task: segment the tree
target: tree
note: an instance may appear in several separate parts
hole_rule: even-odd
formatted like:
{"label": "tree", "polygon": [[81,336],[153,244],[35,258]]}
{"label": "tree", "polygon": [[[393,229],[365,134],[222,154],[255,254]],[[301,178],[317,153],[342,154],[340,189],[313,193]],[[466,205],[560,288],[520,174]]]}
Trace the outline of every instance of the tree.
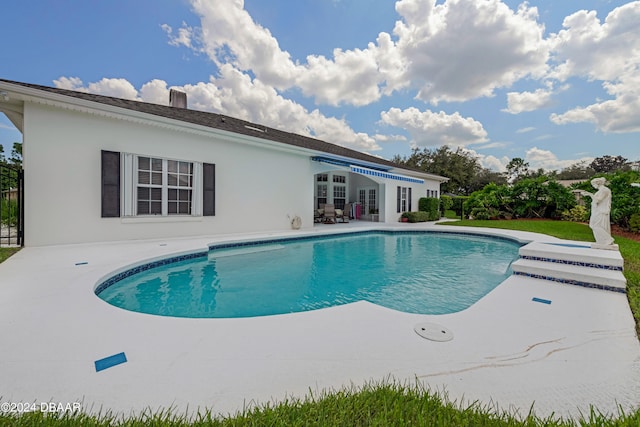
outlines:
{"label": "tree", "polygon": [[545,176],[541,176],[534,178],[526,178],[519,181],[512,187],[511,192],[513,213],[518,217],[533,218],[552,218],[556,219],[560,218],[563,211],[570,209],[576,204],[575,196],[567,189],[554,180],[550,180]]}
{"label": "tree", "polygon": [[21,168],[22,166],[22,143],[14,142],[12,148],[11,157],[7,159],[4,153],[4,149],[3,145],[0,145],[0,164],[14,167]]}
{"label": "tree", "polygon": [[527,177],[529,173],[529,163],[524,161],[525,160],[521,158],[517,157],[511,160],[506,166],[507,172],[507,181],[512,184],[523,178]]}
{"label": "tree", "polygon": [[503,185],[507,184],[507,180],[504,173],[496,172],[486,168],[482,168],[473,178],[471,181],[469,189],[469,194],[482,189],[489,184]]}
{"label": "tree", "polygon": [[597,172],[585,161],[580,161],[569,166],[561,170],[556,176],[558,180],[578,180],[582,179],[586,180],[593,176]]}
{"label": "tree", "polygon": [[482,170],[478,158],[458,147],[454,152],[446,145],[432,150],[425,148],[421,151],[418,148],[414,148],[412,154],[408,157],[395,156],[392,160],[400,165],[417,169],[449,178],[448,182],[442,184],[441,191],[457,194],[469,194],[474,186],[472,183],[478,172]]}
{"label": "tree", "polygon": [[596,158],[591,162],[590,167],[597,173],[609,173],[613,172],[618,171],[628,170],[630,167],[627,159],[619,155],[615,157],[608,155]]}

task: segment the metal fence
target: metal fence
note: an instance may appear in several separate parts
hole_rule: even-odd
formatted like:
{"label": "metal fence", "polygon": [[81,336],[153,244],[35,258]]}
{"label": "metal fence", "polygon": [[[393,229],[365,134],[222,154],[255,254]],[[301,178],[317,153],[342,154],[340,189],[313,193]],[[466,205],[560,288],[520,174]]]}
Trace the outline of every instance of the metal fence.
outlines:
{"label": "metal fence", "polygon": [[24,246],[24,179],[23,170],[0,162],[0,246]]}

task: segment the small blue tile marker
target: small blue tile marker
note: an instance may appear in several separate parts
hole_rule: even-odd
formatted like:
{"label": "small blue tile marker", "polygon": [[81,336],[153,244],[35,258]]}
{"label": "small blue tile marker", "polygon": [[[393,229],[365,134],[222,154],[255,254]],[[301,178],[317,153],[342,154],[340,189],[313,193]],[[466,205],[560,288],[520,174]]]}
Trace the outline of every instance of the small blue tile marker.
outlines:
{"label": "small blue tile marker", "polygon": [[95,361],[95,367],[97,373],[108,368],[127,362],[127,360],[124,352],[120,352],[122,353],[117,354]]}
{"label": "small blue tile marker", "polygon": [[77,266],[82,265],[86,265],[89,263],[85,261],[83,262],[78,262],[74,264]]}
{"label": "small blue tile marker", "polygon": [[552,301],[551,300],[543,299],[535,297],[532,300],[532,301],[541,303],[546,304],[551,304]]}

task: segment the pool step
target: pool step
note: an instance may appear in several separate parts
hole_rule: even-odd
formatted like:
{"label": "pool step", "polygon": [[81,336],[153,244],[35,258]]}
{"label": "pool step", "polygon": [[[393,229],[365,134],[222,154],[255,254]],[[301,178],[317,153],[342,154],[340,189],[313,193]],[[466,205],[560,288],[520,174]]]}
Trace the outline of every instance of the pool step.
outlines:
{"label": "pool step", "polygon": [[576,242],[576,243],[549,244],[536,242],[523,246],[519,251],[520,258],[512,264],[513,274],[529,277],[554,281],[562,283],[619,292],[626,292],[626,280],[622,272],[624,262],[619,252],[590,248],[588,244]]}

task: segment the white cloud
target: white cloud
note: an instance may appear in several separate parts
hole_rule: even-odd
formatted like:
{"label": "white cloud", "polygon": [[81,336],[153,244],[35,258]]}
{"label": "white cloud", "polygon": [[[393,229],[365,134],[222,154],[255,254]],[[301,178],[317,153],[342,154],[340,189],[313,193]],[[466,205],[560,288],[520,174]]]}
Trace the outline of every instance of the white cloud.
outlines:
{"label": "white cloud", "polygon": [[381,134],[377,134],[372,137],[377,141],[382,142],[392,142],[403,141],[401,142],[407,141],[407,138],[403,135],[391,135]]}
{"label": "white cloud", "polygon": [[316,102],[324,104],[335,105],[342,103],[348,103],[357,106],[367,105],[380,99],[381,94],[378,86],[381,82],[381,76],[379,72],[374,50],[370,49],[362,50],[358,49],[345,51],[336,48],[333,53],[333,60],[329,60],[322,56],[308,56],[306,68],[301,69],[295,82],[306,96],[315,96]]}
{"label": "white cloud", "polygon": [[495,156],[491,155],[478,155],[479,160],[482,167],[499,172],[506,172],[506,166],[510,160],[507,156],[504,156],[499,158]]}
{"label": "white cloud", "polygon": [[524,160],[530,164],[530,169],[536,170],[541,168],[547,170],[560,170],[581,161],[591,162],[594,158],[590,157],[583,157],[578,159],[568,160],[560,160],[552,151],[540,149],[536,147],[533,147],[526,151]]}
{"label": "white cloud", "polygon": [[83,92],[88,92],[88,89],[83,87],[83,83],[81,79],[77,77],[61,77],[53,82],[56,88],[71,90]]}
{"label": "white cloud", "polygon": [[54,83],[57,88],[73,90],[83,92],[87,92],[102,95],[133,100],[139,100],[138,92],[132,84],[125,79],[119,78],[104,78],[97,82],[91,83],[85,87],[81,79],[74,77],[62,77],[54,81]]}
{"label": "white cloud", "polygon": [[155,79],[151,81],[144,84],[141,88],[139,92],[139,97],[146,102],[148,102],[163,105],[169,105],[169,89],[166,82],[158,79]]}
{"label": "white cloud", "polygon": [[507,144],[503,142],[491,142],[489,143],[477,145],[474,147],[477,149],[483,149],[500,148],[504,148]]}
{"label": "white cloud", "polygon": [[533,92],[511,92],[507,93],[507,97],[508,107],[502,111],[508,112],[512,114],[518,114],[524,112],[533,111],[550,105],[552,92],[544,89],[538,89]]}
{"label": "white cloud", "polygon": [[601,25],[595,11],[582,10],[566,17],[563,23],[563,30],[549,37],[550,44],[553,51],[553,59],[558,65],[550,74],[561,81],[571,76],[586,76],[592,80],[615,80],[621,75],[637,68],[640,58],[640,27],[638,23],[640,19],[640,1],[634,1],[612,10]]}
{"label": "white cloud", "polygon": [[418,0],[401,0],[396,3],[396,10],[404,20],[397,22],[394,31],[398,38],[397,47],[406,62],[404,77],[420,87],[418,98],[436,104],[440,101],[461,101],[486,96],[492,96],[495,88],[508,87],[516,81],[526,76],[541,76],[546,70],[548,50],[543,38],[544,26],[537,23],[537,8],[531,8],[524,2],[515,13],[499,0],[450,0],[434,6],[434,1]]}
{"label": "white cloud", "polygon": [[188,48],[193,48],[192,39],[196,33],[193,27],[189,26],[183,21],[182,27],[178,29],[177,35],[173,35],[173,28],[167,24],[162,24],[161,26],[162,30],[166,33],[169,39],[169,44],[173,46],[184,46]]}
{"label": "white cloud", "polygon": [[544,26],[537,23],[537,10],[524,3],[515,12],[499,0],[452,0],[436,5],[434,0],[400,0],[395,5],[400,18],[393,30],[393,36],[383,31],[363,49],[335,49],[331,58],[311,53],[301,62],[282,49],[269,30],[256,23],[244,8],[242,0],[220,0],[216,2],[191,0],[193,9],[200,17],[200,28],[194,28],[184,24],[176,36],[170,25],[162,25],[172,45],[184,45],[198,52],[205,52],[218,66],[227,63],[244,72],[251,71],[260,81],[281,91],[297,86],[305,96],[313,97],[317,103],[332,105],[348,104],[360,106],[369,104],[397,90],[410,87],[418,90],[417,98],[436,104],[440,101],[461,101],[484,96],[492,96],[494,89],[509,86],[525,76],[540,76],[546,71],[547,47],[543,38]]}
{"label": "white cloud", "polygon": [[527,133],[532,131],[536,129],[535,127],[524,127],[526,128],[521,128],[516,131],[516,133]]}
{"label": "white cloud", "polygon": [[412,143],[416,146],[432,146],[445,145],[460,146],[487,141],[487,134],[481,123],[471,118],[464,118],[457,112],[451,115],[442,112],[436,113],[429,110],[421,111],[416,108],[412,107],[404,110],[393,108],[381,114],[381,121],[386,124],[402,128],[408,131],[412,138]]}
{"label": "white cloud", "polygon": [[558,63],[549,76],[562,80],[575,76],[585,77],[591,81],[600,80],[611,99],[602,101],[598,100],[592,105],[571,109],[563,113],[550,115],[551,121],[557,124],[588,122],[594,123],[597,129],[605,132],[624,133],[640,131],[640,76],[640,1],[634,1],[612,10],[606,18],[604,23],[599,22],[595,11],[579,11],[565,18],[562,31],[551,36],[550,40],[554,54],[553,59]]}
{"label": "white cloud", "polygon": [[[203,0],[191,0],[193,11],[200,16],[201,22],[201,46],[197,48],[202,50],[218,65],[229,63],[242,71],[252,70],[256,76],[265,84],[281,89],[288,88],[300,72],[300,67],[293,62],[288,52],[281,50],[277,40],[272,35],[269,30],[256,23],[244,8],[244,2],[240,0],[221,0],[214,2]],[[193,34],[194,30],[183,26],[186,32]]]}
{"label": "white cloud", "polygon": [[584,107],[575,108],[561,114],[552,114],[549,119],[554,123],[559,125],[571,123],[588,122],[594,123],[596,128],[604,132],[621,133],[640,132],[640,63],[639,71],[634,74],[621,76],[616,83],[610,82],[603,83],[603,87],[614,98]]}

